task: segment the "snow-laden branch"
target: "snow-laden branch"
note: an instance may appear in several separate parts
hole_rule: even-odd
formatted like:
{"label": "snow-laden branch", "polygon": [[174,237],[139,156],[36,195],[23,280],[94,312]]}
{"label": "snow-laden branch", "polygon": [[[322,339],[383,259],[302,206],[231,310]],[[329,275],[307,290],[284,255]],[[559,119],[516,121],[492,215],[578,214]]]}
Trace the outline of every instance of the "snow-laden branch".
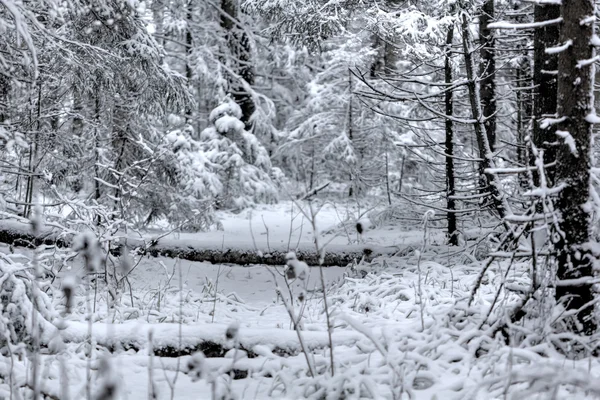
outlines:
{"label": "snow-laden branch", "polygon": [[557,129],[556,134],[556,135],[564,139],[564,143],[568,145],[570,150],[574,157],[578,157],[578,153],[576,143],[574,139],[570,133],[566,131],[558,130]]}
{"label": "snow-laden branch", "polygon": [[545,118],[540,121],[540,128],[542,129],[546,129],[551,126],[554,125],[564,122],[567,118],[563,116],[564,117],[556,118]]}
{"label": "snow-laden branch", "polygon": [[500,21],[488,24],[488,28],[493,29],[535,29],[551,25],[559,24],[563,21],[562,17],[554,19],[545,21],[526,23],[514,23],[506,21]]}
{"label": "snow-laden branch", "polygon": [[597,55],[589,59],[581,60],[577,62],[577,68],[580,68],[588,66],[593,64],[597,61],[600,60],[600,55]]}
{"label": "snow-laden branch", "polygon": [[573,45],[573,41],[569,39],[563,44],[558,46],[546,48],[545,51],[546,54],[557,54],[566,50]]}
{"label": "snow-laden branch", "polygon": [[536,4],[534,5],[542,5],[540,6],[547,5],[561,5],[563,1],[559,0],[524,0],[524,2]]}

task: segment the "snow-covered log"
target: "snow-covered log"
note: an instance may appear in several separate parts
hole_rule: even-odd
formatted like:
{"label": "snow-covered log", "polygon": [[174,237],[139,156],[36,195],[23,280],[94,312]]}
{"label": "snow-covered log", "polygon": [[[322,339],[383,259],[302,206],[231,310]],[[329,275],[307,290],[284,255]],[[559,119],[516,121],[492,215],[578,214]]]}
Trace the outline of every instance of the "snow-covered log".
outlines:
{"label": "snow-covered log", "polygon": [[[224,357],[227,352],[234,347],[234,343],[226,338],[227,325],[213,324],[180,325],[175,323],[152,324],[146,323],[131,322],[122,324],[111,325],[109,330],[104,323],[95,323],[92,330],[94,342],[113,351],[124,350],[144,351],[147,355],[151,330],[154,355],[161,357],[176,357],[192,354],[201,350],[208,358]],[[241,328],[238,337],[239,349],[245,350],[250,358],[270,352],[274,355],[297,355],[301,350],[296,331],[290,330],[276,329]],[[88,323],[71,321],[60,333],[65,343],[84,343],[88,341]],[[330,346],[327,331],[302,331],[304,343],[310,352],[326,348]],[[350,331],[333,332],[332,339],[335,346],[352,346],[363,337],[358,333]],[[57,333],[55,329],[46,331],[43,342],[48,343]]]}
{"label": "snow-covered log", "polygon": [[[129,249],[135,250],[139,254],[157,257],[161,256],[199,262],[210,262],[214,264],[226,264],[249,265],[255,264],[274,265],[286,265],[286,257],[290,249],[284,246],[271,246],[267,248],[256,248],[252,245],[242,241],[224,246],[220,244],[198,241],[183,240],[167,237],[156,239],[150,238],[143,240],[136,238],[128,238],[126,242]],[[41,245],[56,245],[61,248],[70,247],[72,243],[72,236],[60,235],[58,231],[46,228],[37,236],[32,235],[29,224],[16,221],[5,221],[0,224],[0,242],[14,246],[31,248]],[[321,265],[326,267],[333,266],[345,266],[354,262],[358,262],[362,259],[370,260],[379,255],[392,255],[397,254],[404,255],[413,249],[409,246],[405,247],[390,246],[350,245],[330,244],[327,248],[323,257]],[[294,250],[299,260],[306,262],[310,266],[319,266],[319,256],[316,252],[312,243],[302,243],[298,248]],[[111,250],[117,255],[121,250],[120,243],[116,242]]]}

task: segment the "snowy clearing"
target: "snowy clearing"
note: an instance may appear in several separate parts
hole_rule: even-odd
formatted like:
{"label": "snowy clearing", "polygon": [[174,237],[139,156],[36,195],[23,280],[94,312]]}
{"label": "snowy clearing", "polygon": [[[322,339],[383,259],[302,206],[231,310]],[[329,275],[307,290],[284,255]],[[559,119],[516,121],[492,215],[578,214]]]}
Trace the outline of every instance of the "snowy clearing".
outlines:
{"label": "snowy clearing", "polygon": [[[285,267],[216,265],[159,257],[143,257],[129,276],[130,286],[116,292],[99,279],[93,281],[79,280],[69,314],[60,287],[54,287],[54,324],[46,324],[42,338],[43,392],[58,398],[80,398],[85,393],[88,372],[91,392],[98,393],[114,383],[121,399],[147,399],[152,392],[156,399],[213,399],[213,391],[241,399],[287,398],[321,398],[325,393],[348,398],[382,398],[445,399],[523,397],[533,393],[555,393],[560,398],[594,398],[600,391],[591,378],[600,374],[600,365],[595,358],[568,362],[550,345],[561,337],[550,334],[533,347],[509,346],[487,321],[497,320],[497,310],[508,310],[517,301],[514,293],[528,284],[526,264],[515,264],[507,276],[509,263],[503,262],[489,270],[471,308],[465,305],[480,272],[480,263],[459,264],[456,257],[443,257],[448,248],[418,239],[417,232],[395,230],[396,240],[411,241],[416,251],[400,257],[382,257],[361,265],[323,268],[332,327],[334,379],[330,377],[331,359],[319,270],[312,266],[306,279],[285,280]],[[212,233],[213,242],[230,236],[240,245],[249,246],[249,218],[233,214],[224,220],[224,231]],[[257,211],[263,230],[256,226],[255,236],[266,236],[266,225],[275,238],[287,231],[284,206]],[[365,241],[393,244],[385,229],[373,228],[363,236]],[[25,384],[28,366],[14,361],[13,386]],[[76,264],[58,275],[84,277],[84,265]],[[328,221],[324,218],[322,228],[332,230],[338,225],[331,208]],[[492,319],[488,314],[491,303],[501,302]],[[9,396],[10,381],[0,385],[3,396]],[[184,239],[211,237],[209,232]],[[290,308],[297,321],[298,331],[290,317]],[[532,387],[531,382],[545,382],[543,387]],[[94,349],[89,357],[90,332]],[[540,316],[539,323],[547,323],[548,316]],[[7,254],[7,260],[25,257]],[[110,376],[106,376],[106,363],[110,364]],[[91,310],[93,324],[88,323]],[[505,289],[497,290],[502,281]]]}

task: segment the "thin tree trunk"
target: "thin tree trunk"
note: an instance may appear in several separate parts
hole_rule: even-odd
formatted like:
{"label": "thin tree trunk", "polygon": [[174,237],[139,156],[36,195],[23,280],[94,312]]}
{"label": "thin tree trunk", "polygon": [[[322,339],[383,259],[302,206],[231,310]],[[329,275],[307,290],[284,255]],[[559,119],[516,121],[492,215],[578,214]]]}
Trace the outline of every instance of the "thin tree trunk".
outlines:
{"label": "thin tree trunk", "polygon": [[[493,171],[495,164],[493,156],[485,130],[483,113],[481,107],[481,103],[479,87],[479,83],[475,75],[475,65],[472,54],[472,42],[469,17],[467,13],[463,11],[462,18],[463,51],[467,76],[467,84],[471,108],[472,116],[475,121],[473,125],[478,147],[480,161],[480,173],[485,190],[489,190],[494,208],[501,219],[512,214],[510,207],[506,198],[499,178]],[[508,227],[505,221],[505,226]]]}
{"label": "thin tree trunk", "polygon": [[391,194],[390,186],[389,173],[389,157],[387,149],[386,148],[385,155],[385,162],[386,182],[386,186],[388,205],[390,206],[392,205]]}
{"label": "thin tree trunk", "polygon": [[[516,70],[516,74],[517,88],[516,92],[517,112],[517,161],[519,165],[526,166],[529,162],[526,149],[529,143],[526,139],[530,121],[532,117],[532,103],[533,99],[532,92],[530,88],[531,80],[531,69],[528,57],[524,57]],[[529,183],[528,174],[524,172],[518,175],[520,186],[525,190],[529,189]]]}
{"label": "thin tree trunk", "polygon": [[[94,181],[94,198],[97,204],[99,204],[101,196],[100,183],[100,172],[99,168],[100,158],[100,134],[98,130],[100,123],[100,89],[96,88],[95,92],[96,94],[95,99],[94,116],[94,120],[95,124],[94,131],[94,177],[96,178]],[[101,218],[100,214],[97,214],[95,220],[96,226],[99,226],[101,222]]]}
{"label": "thin tree trunk", "polygon": [[11,89],[11,81],[7,75],[0,74],[0,124],[4,123],[6,119],[8,119],[9,113],[8,115],[9,107],[8,103],[9,101],[9,96]]}
{"label": "thin tree trunk", "polygon": [[[456,200],[454,199],[455,191],[455,172],[453,156],[454,156],[453,129],[453,122],[450,118],[446,118],[445,123],[445,132],[446,176],[446,183],[447,209],[450,211],[447,213],[448,233],[448,241],[450,245],[454,246],[458,245],[457,224],[456,213],[452,211],[456,210]],[[445,113],[448,117],[453,115],[453,91],[448,89],[452,83],[452,75],[451,55],[454,32],[454,25],[449,26],[446,38],[445,61],[444,72],[445,70],[445,82],[447,86],[445,94]]]}
{"label": "thin tree trunk", "polygon": [[153,16],[153,20],[155,29],[155,33],[157,42],[162,46],[164,46],[164,30],[165,2],[162,0],[153,0],[151,4],[151,8]]}
{"label": "thin tree trunk", "polygon": [[[352,93],[353,89],[352,84],[352,74],[349,68],[348,71],[349,96],[348,111],[348,122],[347,135],[350,142],[353,143],[354,138],[353,125],[353,98]],[[349,197],[352,197],[354,194],[355,180],[351,165],[350,180]]]}
{"label": "thin tree trunk", "polygon": [[[570,0],[561,2],[560,11],[563,21],[560,32],[560,43],[573,43],[558,55],[558,116],[565,119],[559,123],[556,132],[560,142],[557,151],[557,167],[556,176],[557,186],[562,186],[556,204],[560,214],[558,226],[560,240],[555,244],[557,251],[557,278],[556,299],[564,303],[568,310],[576,311],[576,319],[570,327],[574,331],[590,335],[596,331],[597,324],[593,314],[594,307],[591,303],[594,299],[593,283],[581,281],[581,278],[592,277],[595,257],[592,253],[591,234],[590,183],[592,127],[590,116],[594,115],[593,102],[594,65],[593,60],[595,50],[592,44],[595,23],[594,14],[594,2],[590,0]],[[575,284],[568,281],[580,279]]]}
{"label": "thin tree trunk", "polygon": [[403,154],[400,171],[399,184],[398,189],[398,193],[401,194],[402,192],[403,183],[404,173],[405,166],[406,154]]}
{"label": "thin tree trunk", "polygon": [[[545,117],[555,117],[557,110],[557,85],[556,72],[558,68],[558,54],[547,54],[545,49],[557,45],[559,36],[559,24],[551,24],[536,29],[534,33],[534,61],[533,74],[534,96],[532,128],[532,141],[537,148],[544,149],[544,164],[550,164],[556,160],[556,146],[551,145],[556,141],[556,125],[551,125],[544,129],[540,128],[540,121]],[[534,22],[538,23],[549,20],[556,19],[560,16],[560,6],[548,4],[534,6]],[[549,168],[545,173],[549,184],[554,183],[555,168]],[[534,183],[537,187],[540,183],[538,171],[533,171]],[[532,165],[534,160],[531,160]]]}
{"label": "thin tree trunk", "polygon": [[30,145],[29,163],[27,184],[25,201],[24,216],[25,218],[29,218],[32,210],[34,187],[35,183],[35,173],[37,161],[38,144],[41,127],[41,117],[42,85],[38,85],[37,107],[36,130],[33,141]]}
{"label": "thin tree trunk", "polygon": [[480,77],[480,94],[482,105],[483,116],[485,117],[484,126],[487,136],[490,150],[494,150],[496,138],[496,113],[497,109],[496,102],[496,92],[495,77],[496,73],[495,56],[495,40],[493,31],[488,28],[488,24],[494,21],[494,0],[486,0],[482,6],[479,21],[479,35],[481,43],[480,54],[481,59],[479,75]]}
{"label": "thin tree trunk", "polygon": [[242,111],[242,116],[241,121],[245,123],[247,130],[251,130],[252,126],[250,119],[256,109],[251,93],[247,89],[244,85],[252,86],[255,81],[254,69],[252,63],[250,40],[245,31],[241,29],[238,17],[238,8],[237,1],[233,0],[221,0],[221,8],[223,12],[220,19],[220,24],[227,32],[227,40],[232,59],[233,69],[239,78],[231,76],[229,78],[229,89],[233,99],[240,107]]}
{"label": "thin tree trunk", "polygon": [[[193,17],[193,3],[190,1],[187,8],[187,27],[185,35],[186,55],[186,60],[185,71],[187,84],[189,89],[191,93],[194,93],[193,86],[193,72],[192,63],[193,37],[192,33]],[[193,127],[193,111],[189,106],[186,110],[186,123]]]}
{"label": "thin tree trunk", "polygon": [[378,73],[380,73],[384,68],[384,63],[385,55],[382,49],[385,45],[385,43],[381,43],[382,41],[378,33],[375,33],[374,38],[373,44],[372,46],[375,53],[374,59],[370,67],[370,78],[376,78]]}

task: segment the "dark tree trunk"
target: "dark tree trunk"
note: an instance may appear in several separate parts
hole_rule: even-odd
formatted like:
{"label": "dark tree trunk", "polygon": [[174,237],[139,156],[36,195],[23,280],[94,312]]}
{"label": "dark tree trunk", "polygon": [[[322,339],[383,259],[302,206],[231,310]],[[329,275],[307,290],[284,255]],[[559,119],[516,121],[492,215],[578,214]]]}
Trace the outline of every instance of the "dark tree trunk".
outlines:
{"label": "dark tree trunk", "polygon": [[[516,92],[517,114],[517,161],[520,165],[525,166],[529,164],[526,150],[529,142],[526,139],[529,129],[529,122],[532,117],[533,94],[531,88],[531,68],[529,59],[526,55],[521,61],[516,69],[516,74],[517,88]],[[524,172],[519,174],[518,178],[521,187],[525,190],[529,189],[529,182],[528,173]]]}
{"label": "dark tree trunk", "polygon": [[585,280],[574,283],[570,280],[592,277],[594,256],[591,252],[590,245],[591,235],[590,180],[592,128],[588,116],[594,114],[593,103],[593,93],[594,71],[592,59],[595,51],[591,43],[594,32],[594,2],[590,0],[563,0],[560,11],[563,21],[560,31],[560,43],[573,43],[558,55],[558,116],[566,119],[557,126],[557,134],[560,143],[557,147],[557,161],[556,182],[563,187],[559,192],[556,205],[561,214],[558,225],[560,239],[555,243],[557,251],[557,277],[556,300],[564,302],[567,310],[577,310],[576,319],[570,327],[574,332],[592,334],[597,328],[596,320],[593,316],[594,306],[590,304],[594,299],[593,285]]}
{"label": "dark tree trunk", "polygon": [[473,125],[478,147],[480,161],[479,168],[483,190],[490,193],[493,206],[501,219],[512,213],[505,195],[500,181],[496,173],[494,172],[495,164],[484,125],[484,120],[479,93],[479,83],[475,75],[475,65],[472,53],[472,39],[470,29],[470,22],[468,13],[463,12],[461,22],[461,28],[463,39],[463,50],[467,79],[467,85],[472,116],[475,121]]}
{"label": "dark tree trunk", "polygon": [[[187,83],[189,89],[193,94],[193,76],[192,59],[193,41],[192,29],[193,21],[193,12],[192,1],[188,5],[186,19],[187,17],[187,27],[185,35],[186,57],[186,64],[185,71]],[[193,110],[189,106],[186,110],[186,123],[193,127]]]}
{"label": "dark tree trunk", "polygon": [[8,112],[9,108],[8,105],[9,95],[11,88],[11,81],[8,76],[4,75],[5,74],[0,74],[0,124],[4,123],[5,120],[8,119]]}
{"label": "dark tree trunk", "polygon": [[223,12],[220,18],[220,25],[227,31],[227,41],[231,57],[232,71],[238,76],[229,76],[229,86],[230,93],[233,99],[240,107],[242,111],[242,116],[241,120],[245,123],[247,130],[251,130],[252,126],[250,119],[256,109],[252,96],[245,85],[252,86],[255,81],[254,69],[252,64],[250,38],[242,28],[238,19],[238,8],[236,0],[221,0],[221,8]]}
{"label": "dark tree trunk", "polygon": [[[533,84],[535,88],[534,96],[532,138],[533,144],[537,147],[544,150],[544,164],[549,164],[556,160],[556,147],[550,144],[556,142],[556,125],[551,125],[545,129],[540,128],[540,121],[545,117],[555,117],[557,108],[557,85],[556,72],[558,68],[558,54],[547,54],[545,49],[557,45],[559,34],[559,24],[554,24],[538,28],[534,33],[534,57]],[[541,22],[558,18],[560,14],[560,7],[556,5],[535,5],[534,12],[534,22]],[[555,168],[548,168],[546,174],[549,184],[554,183]],[[540,183],[538,171],[533,172],[534,183],[537,187]]]}
{"label": "dark tree trunk", "polygon": [[[156,41],[162,46],[164,46],[164,28],[165,6],[165,0],[153,0],[150,7],[152,11],[153,17],[153,21],[155,28]],[[189,14],[188,19],[189,21]]]}
{"label": "dark tree trunk", "polygon": [[[99,128],[101,124],[101,108],[100,95],[101,91],[99,87],[96,87],[94,91],[95,95],[94,118],[95,123],[94,132],[94,179],[94,199],[99,205],[101,197],[100,181],[97,179],[100,179],[100,155],[101,149]],[[99,226],[101,222],[101,217],[98,213],[95,218],[95,222],[96,226]]]}
{"label": "dark tree trunk", "polygon": [[[448,233],[448,243],[454,246],[458,245],[457,224],[456,213],[452,211],[456,210],[455,189],[455,173],[453,155],[454,157],[454,147],[453,139],[454,133],[453,122],[450,118],[446,118],[445,123],[445,143],[446,165],[446,183],[447,209],[450,211],[447,213]],[[445,94],[445,113],[448,117],[453,115],[453,92],[449,88],[452,83],[452,75],[451,55],[454,32],[454,26],[450,25],[446,36],[445,65],[444,69],[447,88]]]}
{"label": "dark tree trunk", "polygon": [[383,49],[385,45],[385,43],[382,44],[382,40],[377,32],[374,36],[373,45],[372,45],[374,52],[375,50],[375,55],[372,63],[370,67],[370,78],[376,78],[377,74],[381,72],[384,68],[384,61],[385,57]]}
{"label": "dark tree trunk", "polygon": [[480,93],[483,115],[485,119],[484,124],[491,152],[494,150],[496,138],[496,113],[497,109],[496,102],[496,94],[495,77],[496,73],[495,56],[495,43],[494,34],[492,30],[488,28],[488,24],[494,21],[494,0],[486,0],[482,6],[479,19],[480,55],[481,58],[479,76],[480,76]]}
{"label": "dark tree trunk", "polygon": [[[348,125],[347,130],[347,135],[350,142],[354,144],[353,117],[353,97],[352,95],[353,91],[352,78],[352,74],[350,69],[348,69],[348,81],[350,97],[349,96],[348,111],[348,117],[347,121]],[[354,189],[357,184],[354,174],[351,166],[350,179],[349,197],[353,197],[355,191]]]}

